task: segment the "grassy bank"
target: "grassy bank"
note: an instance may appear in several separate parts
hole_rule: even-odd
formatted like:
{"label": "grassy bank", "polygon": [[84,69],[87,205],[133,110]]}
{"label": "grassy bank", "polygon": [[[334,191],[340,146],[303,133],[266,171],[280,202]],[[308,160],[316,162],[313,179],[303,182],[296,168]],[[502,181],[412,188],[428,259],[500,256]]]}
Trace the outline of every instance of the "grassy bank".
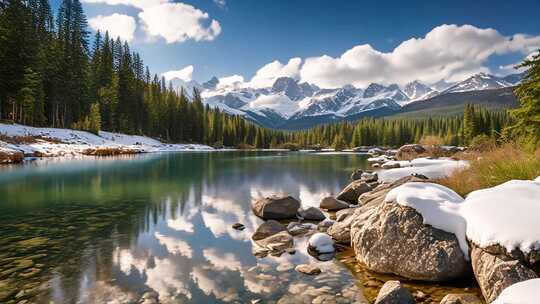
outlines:
{"label": "grassy bank", "polygon": [[461,155],[460,157],[470,161],[470,168],[459,171],[448,177],[439,180],[440,183],[452,189],[461,195],[465,195],[475,190],[492,187],[513,179],[530,180],[540,176],[540,150],[533,152],[528,152],[517,145],[513,144],[507,144],[500,147],[496,147],[483,152],[471,152]]}

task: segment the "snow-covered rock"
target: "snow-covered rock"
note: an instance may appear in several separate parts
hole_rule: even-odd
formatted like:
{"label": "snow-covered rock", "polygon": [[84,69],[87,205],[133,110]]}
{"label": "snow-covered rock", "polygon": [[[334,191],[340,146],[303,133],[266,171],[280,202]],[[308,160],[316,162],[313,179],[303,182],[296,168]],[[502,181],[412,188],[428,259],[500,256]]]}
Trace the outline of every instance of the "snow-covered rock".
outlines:
{"label": "snow-covered rock", "polygon": [[418,182],[410,182],[397,187],[387,192],[383,202],[378,205],[367,219],[361,218],[351,225],[352,243],[357,259],[365,264],[369,269],[383,273],[392,273],[411,279],[431,281],[442,281],[462,277],[469,272],[467,245],[464,236],[465,224],[458,211],[458,207],[464,201],[458,195],[449,189],[432,183]]}
{"label": "snow-covered rock", "polygon": [[331,253],[335,252],[334,242],[331,237],[327,234],[323,233],[316,233],[309,238],[308,243],[309,249],[316,251],[319,254]]}

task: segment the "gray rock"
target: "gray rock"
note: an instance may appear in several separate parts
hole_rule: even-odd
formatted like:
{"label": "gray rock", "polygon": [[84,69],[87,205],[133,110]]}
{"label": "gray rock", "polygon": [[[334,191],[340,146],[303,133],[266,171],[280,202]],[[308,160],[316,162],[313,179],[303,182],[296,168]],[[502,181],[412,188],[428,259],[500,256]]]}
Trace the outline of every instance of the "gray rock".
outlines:
{"label": "gray rock", "polygon": [[376,299],[375,304],[413,304],[417,302],[415,300],[409,291],[409,290],[403,287],[399,281],[387,281],[382,287],[378,294]]}
{"label": "gray rock", "polygon": [[232,225],[232,228],[236,230],[244,230],[245,228],[246,227],[242,224],[240,223],[236,223]]}
{"label": "gray rock", "polygon": [[321,269],[318,267],[314,265],[310,264],[302,264],[295,267],[295,270],[302,273],[310,275],[316,275],[321,273]]}
{"label": "gray rock", "polygon": [[266,219],[287,219],[296,218],[297,211],[300,207],[300,202],[291,196],[285,195],[276,196],[278,195],[274,196],[263,198],[255,200],[252,204],[252,209],[255,215],[261,218]]}
{"label": "gray rock", "polygon": [[266,238],[260,240],[256,240],[255,243],[259,246],[271,252],[277,252],[282,253],[294,246],[294,241],[292,236],[286,231],[283,231],[276,234],[270,236]]}
{"label": "gray rock", "polygon": [[280,223],[274,220],[268,220],[259,226],[256,230],[252,236],[252,239],[256,241],[261,240],[278,233],[283,231],[287,231],[286,227]]}
{"label": "gray rock", "polygon": [[326,232],[330,226],[331,227],[335,222],[335,221],[328,219],[326,219],[322,221],[317,225],[318,230],[322,232]]}
{"label": "gray rock", "polygon": [[480,287],[484,297],[488,303],[494,301],[504,289],[516,283],[538,277],[534,271],[530,268],[526,259],[518,259],[519,253],[515,252],[508,254],[501,246],[491,246],[487,248],[480,248],[472,242],[471,261],[475,277]]}
{"label": "gray rock", "polygon": [[316,225],[309,223],[292,222],[288,224],[287,229],[290,234],[294,236],[307,234],[307,233],[316,231],[317,227]]}
{"label": "gray rock", "polygon": [[363,172],[363,170],[359,169],[356,170],[351,174],[350,179],[353,181],[358,180],[360,179]]}
{"label": "gray rock", "polygon": [[319,209],[315,207],[310,207],[306,209],[304,209],[299,211],[299,215],[305,220],[321,221],[325,219],[326,217],[323,212]]}
{"label": "gray rock", "polygon": [[396,154],[396,158],[399,160],[406,160],[413,159],[426,152],[426,150],[422,145],[416,144],[407,144],[409,145],[404,145],[398,149],[397,153]]}
{"label": "gray rock", "polygon": [[472,294],[448,294],[441,300],[440,304],[482,304],[482,302],[476,295]]}
{"label": "gray rock", "polygon": [[363,182],[369,183],[378,181],[378,174],[375,172],[369,173],[371,172],[364,172],[361,177],[361,180],[365,181]]}
{"label": "gray rock", "polygon": [[443,281],[463,277],[469,273],[469,265],[459,245],[457,238],[452,234],[428,225],[424,225],[422,216],[415,209],[390,202],[382,202],[361,225],[353,224],[351,227],[352,243],[357,259],[362,262],[371,270],[383,273],[391,273],[415,280],[436,281]]}
{"label": "gray rock", "polygon": [[[368,192],[373,189],[363,180],[356,180],[352,182],[348,185],[338,194],[336,198],[343,201],[347,202],[351,204],[357,204],[359,196],[364,193]],[[363,173],[362,176],[363,176],[367,173]]]}
{"label": "gray rock", "polygon": [[349,204],[338,200],[332,197],[326,197],[321,200],[320,204],[320,208],[330,211],[335,211],[343,209],[349,208]]}

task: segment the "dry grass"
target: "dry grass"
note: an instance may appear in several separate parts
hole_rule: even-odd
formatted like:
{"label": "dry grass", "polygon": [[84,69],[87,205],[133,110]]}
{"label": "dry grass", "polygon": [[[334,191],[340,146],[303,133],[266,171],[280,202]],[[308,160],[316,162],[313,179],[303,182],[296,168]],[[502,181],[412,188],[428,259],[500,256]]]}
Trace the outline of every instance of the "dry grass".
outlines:
{"label": "dry grass", "polygon": [[31,144],[36,143],[41,140],[42,141],[51,142],[49,143],[59,144],[63,143],[62,141],[54,138],[50,138],[41,136],[28,136],[30,135],[22,136],[9,136],[5,134],[1,133],[0,134],[0,141],[3,141],[10,144],[16,144],[14,145],[23,144]]}
{"label": "dry grass", "polygon": [[492,187],[513,179],[530,180],[540,176],[540,150],[535,153],[526,152],[516,144],[507,144],[501,147],[495,148],[490,151],[484,152],[472,152],[465,154],[461,154],[460,158],[466,159],[470,161],[470,168],[459,171],[448,177],[439,180],[438,182],[452,189],[461,195],[465,195],[475,190]]}
{"label": "dry grass", "polygon": [[132,149],[118,148],[104,147],[101,147],[97,148],[90,148],[83,151],[82,154],[92,156],[115,156],[120,155],[137,154],[141,152],[138,150]]}

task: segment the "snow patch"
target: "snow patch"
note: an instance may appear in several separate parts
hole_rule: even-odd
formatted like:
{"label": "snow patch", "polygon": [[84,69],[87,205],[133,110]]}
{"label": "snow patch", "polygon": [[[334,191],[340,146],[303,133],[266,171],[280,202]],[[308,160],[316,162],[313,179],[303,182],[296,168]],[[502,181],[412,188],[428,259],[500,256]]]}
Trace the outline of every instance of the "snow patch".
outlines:
{"label": "snow patch", "polygon": [[468,162],[460,160],[454,160],[450,158],[439,158],[435,159],[427,158],[418,158],[409,162],[407,161],[400,161],[399,163],[401,167],[397,168],[379,171],[379,178],[384,182],[392,182],[404,177],[409,176],[412,174],[422,174],[429,178],[434,179],[440,178],[451,175],[455,170],[464,169],[470,166]]}
{"label": "snow patch", "polygon": [[539,294],[540,286],[540,279],[537,278],[524,281],[514,284],[504,289],[496,300],[491,304],[529,304],[538,303]]}
{"label": "snow patch", "polygon": [[492,188],[475,191],[468,195],[462,212],[467,221],[467,237],[481,247],[498,244],[510,251],[517,248],[526,253],[533,249],[540,249],[540,221],[538,217],[540,213],[540,177],[533,181],[521,180],[513,180]]}

